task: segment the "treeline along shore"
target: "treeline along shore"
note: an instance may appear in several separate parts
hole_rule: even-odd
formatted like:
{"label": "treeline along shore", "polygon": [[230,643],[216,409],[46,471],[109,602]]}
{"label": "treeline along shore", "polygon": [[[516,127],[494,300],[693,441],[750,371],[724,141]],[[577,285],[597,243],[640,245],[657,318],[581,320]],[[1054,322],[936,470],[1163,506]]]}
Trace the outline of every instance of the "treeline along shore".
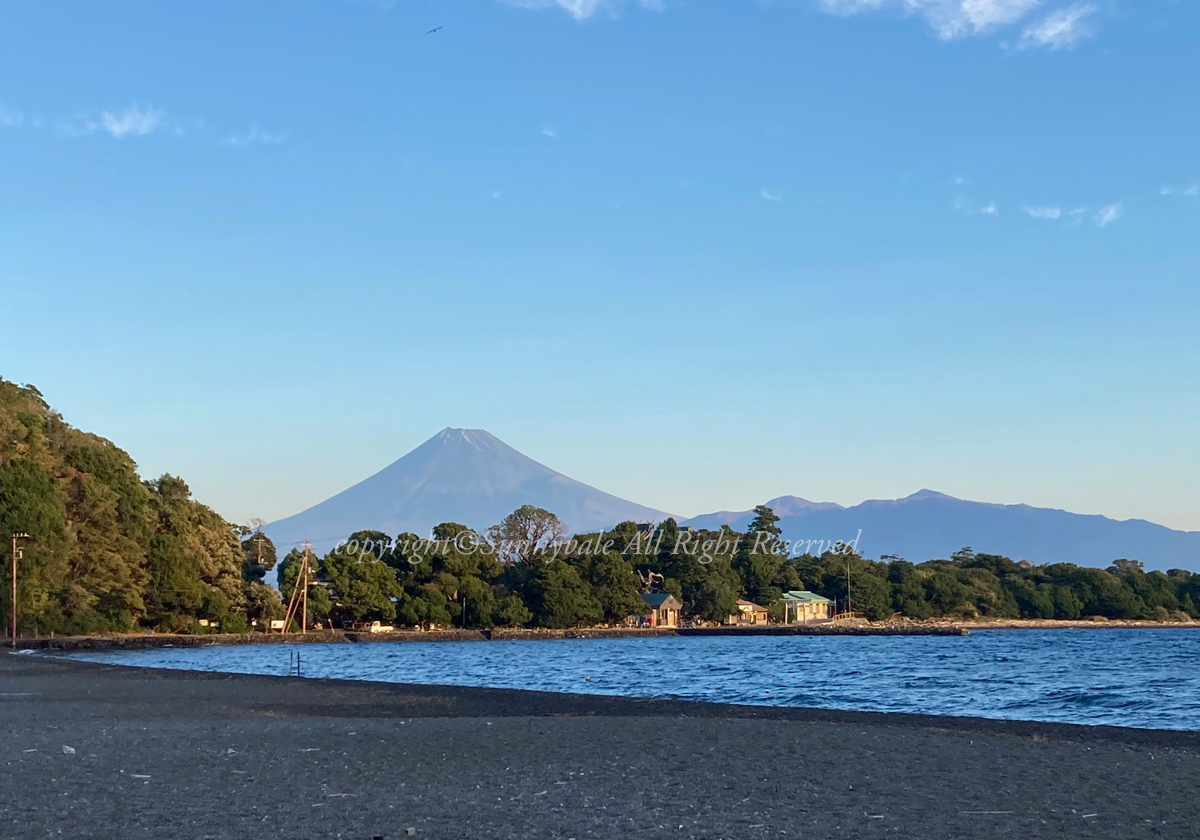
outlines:
{"label": "treeline along shore", "polygon": [[[554,513],[526,505],[480,534],[456,522],[438,525],[430,537],[365,531],[349,535],[334,549],[318,557],[302,546],[275,546],[259,524],[232,524],[195,499],[183,479],[168,475],[144,482],[131,458],[111,442],[71,427],[33,388],[0,380],[0,548],[7,569],[13,545],[19,554],[16,604],[4,586],[2,600],[6,618],[16,607],[18,636],[90,636],[109,633],[242,634],[275,626],[352,630],[372,622],[403,628],[501,632],[560,631],[644,623],[648,602],[668,603],[681,632],[748,620],[753,623],[796,621],[786,596],[800,593],[834,614],[878,623],[905,620],[949,623],[1002,620],[1187,622],[1200,618],[1200,575],[1181,570],[1147,572],[1137,560],[1097,558],[1097,568],[1058,563],[1038,565],[964,548],[948,558],[915,563],[899,557],[863,558],[852,544],[827,545],[819,554],[794,554],[782,540],[774,512],[762,505],[746,532],[693,530],[669,520],[655,524],[625,522],[604,533],[568,535]],[[304,610],[287,609],[301,599]]]}

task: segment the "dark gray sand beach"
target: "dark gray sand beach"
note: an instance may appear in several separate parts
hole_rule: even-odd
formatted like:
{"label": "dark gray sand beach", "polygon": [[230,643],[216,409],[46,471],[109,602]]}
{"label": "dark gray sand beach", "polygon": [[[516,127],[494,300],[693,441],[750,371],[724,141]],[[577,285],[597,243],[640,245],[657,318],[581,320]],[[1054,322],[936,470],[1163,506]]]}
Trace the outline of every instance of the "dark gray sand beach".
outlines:
{"label": "dark gray sand beach", "polygon": [[422,687],[133,669],[0,653],[0,714],[3,718],[0,838],[141,838],[614,838],[1119,838],[1200,836],[1200,734],[793,709],[761,708],[460,688]]}

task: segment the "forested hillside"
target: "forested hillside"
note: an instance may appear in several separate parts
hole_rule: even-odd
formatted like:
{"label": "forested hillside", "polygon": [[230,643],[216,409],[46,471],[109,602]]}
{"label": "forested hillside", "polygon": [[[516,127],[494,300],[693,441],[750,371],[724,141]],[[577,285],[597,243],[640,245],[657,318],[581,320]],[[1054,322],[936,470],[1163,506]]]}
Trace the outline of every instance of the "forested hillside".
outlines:
{"label": "forested hillside", "polygon": [[[236,527],[194,499],[183,479],[168,475],[143,482],[131,457],[108,440],[73,428],[51,409],[36,388],[0,381],[0,549],[8,566],[10,533],[24,532],[18,594],[20,632],[73,633],[133,630],[140,626],[169,630],[193,628],[199,618],[220,622],[224,630],[244,630],[248,618],[278,613],[279,597],[248,560]],[[3,586],[4,614],[9,615],[9,586]]]}
{"label": "forested hillside", "polygon": [[[524,625],[553,628],[619,623],[643,611],[642,593],[667,590],[681,600],[685,619],[724,622],[740,597],[759,603],[778,617],[782,592],[807,588],[873,620],[907,617],[1078,619],[1082,618],[1184,620],[1200,616],[1200,577],[1183,570],[1146,573],[1136,560],[1098,560],[1095,568],[1062,563],[1038,565],[963,549],[949,558],[914,564],[894,556],[871,561],[838,544],[820,554],[793,556],[780,537],[779,519],[769,507],[759,506],[745,531],[686,529],[670,518],[654,527],[624,522],[607,531],[568,539],[561,521],[546,509],[524,505],[481,535],[461,524],[439,524],[428,537],[367,531],[348,536],[352,542],[309,561],[308,618],[343,628],[369,619],[423,627]],[[8,535],[23,531],[18,600],[21,633],[84,633],[149,629],[172,632],[243,631],[258,621],[285,616],[279,592],[263,581],[276,562],[276,548],[264,533],[230,523],[193,498],[183,479],[169,475],[143,482],[131,458],[111,442],[73,428],[51,409],[36,388],[0,381],[0,552],[8,569]],[[304,556],[298,547],[289,548],[279,567],[279,587],[291,596]],[[9,615],[9,588],[3,587],[4,615]]]}

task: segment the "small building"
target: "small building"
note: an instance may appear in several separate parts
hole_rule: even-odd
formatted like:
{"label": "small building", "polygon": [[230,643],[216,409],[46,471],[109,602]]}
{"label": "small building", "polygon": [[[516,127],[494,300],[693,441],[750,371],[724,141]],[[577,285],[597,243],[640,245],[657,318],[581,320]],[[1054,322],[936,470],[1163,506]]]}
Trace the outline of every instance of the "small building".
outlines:
{"label": "small building", "polygon": [[784,606],[784,624],[805,624],[831,620],[832,614],[833,602],[822,596],[806,591],[798,590],[784,593],[781,599]]}
{"label": "small building", "polygon": [[761,606],[749,601],[739,599],[736,603],[737,611],[729,616],[726,620],[726,625],[752,626],[769,624],[769,616],[767,608]]}
{"label": "small building", "polygon": [[644,626],[672,628],[677,627],[679,622],[679,616],[682,605],[671,593],[660,593],[642,594],[642,598],[648,608],[649,612],[641,617],[640,622]]}

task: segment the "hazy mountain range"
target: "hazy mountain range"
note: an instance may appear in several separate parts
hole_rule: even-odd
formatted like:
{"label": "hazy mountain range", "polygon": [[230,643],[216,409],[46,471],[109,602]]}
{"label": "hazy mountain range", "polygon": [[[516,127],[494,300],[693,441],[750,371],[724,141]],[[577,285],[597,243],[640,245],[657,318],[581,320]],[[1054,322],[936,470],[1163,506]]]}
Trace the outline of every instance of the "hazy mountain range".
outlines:
{"label": "hazy mountain range", "polygon": [[[393,536],[406,531],[426,536],[439,522],[458,522],[479,530],[485,529],[525,503],[557,513],[570,532],[592,532],[628,520],[640,522],[661,521],[672,514],[630,502],[574,480],[532,460],[485,431],[447,428],[375,475],[298,514],[270,524],[266,531],[282,550],[309,538],[321,552],[356,530],[376,529]],[[963,546],[1036,562],[1067,562],[1104,567],[1117,558],[1141,559],[1148,568],[1184,568],[1200,572],[1200,532],[1175,531],[1143,520],[1124,521],[1045,508],[966,501],[926,489],[901,499],[867,501],[851,507],[786,495],[766,502],[778,514],[785,539],[816,543],[858,539],[858,550],[866,557],[896,554],[915,562],[946,557]],[[740,531],[754,518],[751,511],[725,511],[677,520],[692,527],[714,529],[725,523]]]}
{"label": "hazy mountain range", "polygon": [[[765,502],[781,517],[780,526],[786,539],[807,541],[851,540],[862,531],[857,547],[864,556],[877,558],[882,554],[895,554],[915,562],[946,557],[963,546],[971,546],[974,550],[1038,562],[1067,562],[1081,565],[1106,566],[1116,558],[1141,559],[1148,568],[1184,568],[1200,572],[1200,532],[1180,532],[1142,520],[1119,521],[1096,515],[1087,515],[1025,505],[1005,505],[963,500],[930,490],[922,490],[908,497],[891,500],[870,500],[848,508],[832,503],[814,503],[791,495]],[[750,511],[713,513],[684,521],[695,528],[715,528],[727,523],[737,531],[748,525],[754,516]]]}

